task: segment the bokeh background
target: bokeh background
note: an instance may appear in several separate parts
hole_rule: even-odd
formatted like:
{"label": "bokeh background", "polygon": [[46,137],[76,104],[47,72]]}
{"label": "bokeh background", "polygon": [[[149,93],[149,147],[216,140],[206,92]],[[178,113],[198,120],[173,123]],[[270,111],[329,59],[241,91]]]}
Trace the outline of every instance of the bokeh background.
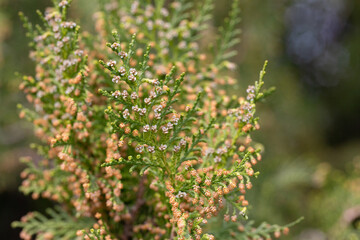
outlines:
{"label": "bokeh background", "polygon": [[[242,42],[237,47],[239,54],[232,60],[240,66],[235,70],[240,87],[244,88],[258,78],[258,73],[264,61],[269,60],[265,81],[267,86],[274,86],[278,89],[259,109],[262,129],[254,139],[265,146],[264,160],[257,167],[261,174],[254,184],[254,188],[249,192],[252,204],[251,215],[257,222],[266,221],[272,223],[285,224],[303,215],[306,219],[293,228],[287,239],[312,240],[339,239],[359,239],[360,219],[360,0],[241,0],[242,21],[239,26],[242,30]],[[20,181],[19,174],[23,167],[19,162],[19,157],[26,155],[36,156],[28,146],[33,140],[31,126],[19,119],[16,104],[24,101],[24,97],[18,89],[21,78],[14,73],[33,74],[35,65],[28,58],[28,41],[17,14],[21,10],[34,22],[38,22],[35,9],[43,10],[52,4],[50,0],[0,0],[0,237],[6,239],[18,239],[19,230],[11,229],[10,223],[31,210],[42,210],[53,203],[40,199],[35,201],[17,191]],[[96,0],[74,0],[70,13],[81,25],[83,29],[93,32],[92,15],[97,9]],[[214,14],[213,25],[220,26],[229,11],[231,0],[217,0]]]}

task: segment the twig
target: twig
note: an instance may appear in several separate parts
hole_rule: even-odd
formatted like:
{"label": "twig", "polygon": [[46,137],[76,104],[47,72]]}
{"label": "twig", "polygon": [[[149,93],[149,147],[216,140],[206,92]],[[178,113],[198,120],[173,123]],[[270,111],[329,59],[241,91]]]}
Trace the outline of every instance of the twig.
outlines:
{"label": "twig", "polygon": [[131,218],[125,221],[124,231],[122,236],[121,239],[124,240],[128,240],[132,239],[133,233],[133,226],[134,222],[138,215],[140,208],[145,204],[144,195],[145,189],[145,185],[144,183],[146,179],[146,175],[143,175],[140,180],[139,187],[137,194],[137,198],[135,204],[131,210],[130,212]]}

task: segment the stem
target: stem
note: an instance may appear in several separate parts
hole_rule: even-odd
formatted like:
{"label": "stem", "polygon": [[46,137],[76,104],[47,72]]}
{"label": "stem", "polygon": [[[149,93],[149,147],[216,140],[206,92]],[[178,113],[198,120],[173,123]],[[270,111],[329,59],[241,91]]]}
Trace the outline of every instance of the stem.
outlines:
{"label": "stem", "polygon": [[175,236],[175,223],[173,223],[170,235],[170,239],[168,240],[173,240]]}
{"label": "stem", "polygon": [[145,184],[144,184],[146,177],[146,175],[143,175],[140,180],[139,184],[139,188],[137,194],[137,198],[135,204],[131,210],[130,212],[131,218],[125,221],[124,231],[122,236],[121,239],[124,240],[128,240],[132,239],[133,235],[133,225],[135,221],[136,220],[140,209],[145,203],[144,195],[145,189]]}

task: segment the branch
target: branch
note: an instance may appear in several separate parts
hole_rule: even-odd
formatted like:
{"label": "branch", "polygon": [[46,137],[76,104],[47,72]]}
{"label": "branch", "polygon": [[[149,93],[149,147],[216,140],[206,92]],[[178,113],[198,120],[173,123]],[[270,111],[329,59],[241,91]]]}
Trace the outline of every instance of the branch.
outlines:
{"label": "branch", "polygon": [[135,204],[131,210],[130,212],[131,218],[125,221],[124,231],[122,236],[121,239],[124,240],[128,240],[132,239],[133,235],[133,226],[135,219],[137,219],[138,214],[141,207],[145,204],[144,195],[145,189],[145,185],[144,183],[146,179],[146,175],[143,175],[140,180],[139,187],[137,194],[137,198]]}

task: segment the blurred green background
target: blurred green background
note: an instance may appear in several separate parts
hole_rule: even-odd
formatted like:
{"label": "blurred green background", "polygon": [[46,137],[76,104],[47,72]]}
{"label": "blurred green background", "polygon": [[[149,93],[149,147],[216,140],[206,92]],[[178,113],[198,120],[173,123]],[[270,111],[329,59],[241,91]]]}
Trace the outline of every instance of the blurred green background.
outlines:
{"label": "blurred green background", "polygon": [[[252,206],[250,213],[256,222],[267,221],[271,223],[285,224],[303,215],[305,220],[292,229],[289,239],[311,240],[334,239],[359,239],[360,213],[360,48],[360,0],[276,0],[241,0],[242,20],[242,41],[237,48],[239,55],[232,60],[239,65],[236,73],[240,88],[244,89],[256,79],[264,61],[268,59],[269,63],[265,80],[267,86],[274,86],[278,89],[258,110],[263,128],[253,138],[265,146],[263,161],[256,167],[261,173],[249,195]],[[28,211],[42,209],[52,203],[42,200],[34,201],[18,192],[20,181],[19,174],[23,166],[18,161],[19,157],[26,155],[36,156],[29,148],[29,143],[33,140],[31,126],[18,118],[16,104],[25,100],[18,88],[21,79],[14,73],[33,74],[35,65],[28,58],[28,40],[17,15],[18,11],[23,11],[33,23],[39,21],[35,13],[36,8],[42,10],[51,5],[51,0],[0,0],[0,204],[0,236],[4,236],[8,239],[18,239],[18,230],[10,229],[10,223],[18,219]],[[97,9],[96,0],[74,0],[70,15],[80,23],[83,29],[93,32],[92,15]],[[229,11],[231,0],[216,0],[215,17],[212,24],[219,27]],[[232,92],[240,95],[244,92]]]}

